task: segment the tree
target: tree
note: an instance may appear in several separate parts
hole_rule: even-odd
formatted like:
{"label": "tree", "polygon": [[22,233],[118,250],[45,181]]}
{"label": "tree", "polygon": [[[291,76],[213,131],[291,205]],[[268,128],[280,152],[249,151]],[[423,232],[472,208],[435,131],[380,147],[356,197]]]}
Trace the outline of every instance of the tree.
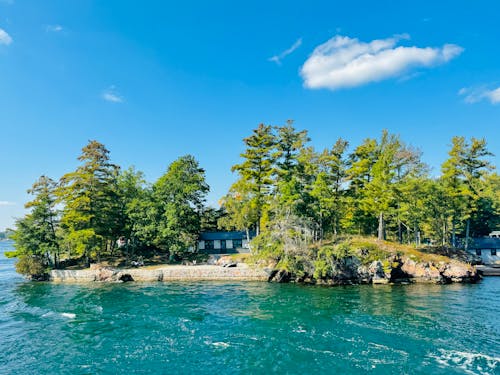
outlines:
{"label": "tree", "polygon": [[257,205],[253,190],[250,184],[242,179],[238,179],[230,188],[228,194],[221,199],[221,207],[228,215],[219,219],[218,226],[227,230],[246,230],[247,240],[250,241],[250,231],[255,224],[259,221]]}
{"label": "tree", "polygon": [[92,139],[82,150],[82,154],[77,159],[83,163],[75,171],[65,174],[60,180],[60,187],[57,192],[60,201],[63,205],[63,214],[61,220],[61,224],[65,231],[65,241],[72,251],[79,255],[84,255],[88,263],[91,255],[95,254],[100,257],[101,252],[114,245],[116,237],[121,230],[120,213],[116,183],[119,167],[111,163],[109,159],[109,152],[104,145]]}
{"label": "tree", "polygon": [[[418,171],[422,169],[419,153],[403,143],[397,135],[390,134],[387,130],[383,130],[380,140],[366,139],[362,145],[357,148],[351,157],[351,166],[349,170],[351,201],[357,200],[358,214],[365,218],[367,213],[378,218],[377,238],[384,241],[386,237],[386,220],[393,215],[398,216],[400,202],[401,197],[398,189],[404,182],[407,177],[418,175]],[[398,217],[399,236],[401,240],[401,223]]]}
{"label": "tree", "polygon": [[276,140],[276,147],[277,151],[275,155],[276,167],[278,175],[285,181],[289,181],[294,176],[297,171],[299,157],[301,152],[310,140],[307,134],[307,130],[297,131],[293,125],[293,120],[288,120],[285,126],[275,127],[277,131]]}
{"label": "tree", "polygon": [[442,180],[446,190],[450,203],[450,213],[452,225],[452,245],[456,245],[455,235],[457,223],[461,223],[465,222],[465,245],[467,248],[470,232],[471,216],[477,211],[483,195],[482,186],[483,181],[486,174],[492,167],[487,158],[493,154],[487,150],[486,140],[482,139],[471,138],[470,143],[463,137],[454,137],[452,140],[452,147],[449,153],[449,158],[442,164]]}
{"label": "tree", "polygon": [[204,207],[201,212],[200,223],[200,231],[216,231],[220,228],[219,223],[223,218],[228,216],[223,207],[218,209],[211,207]]}
{"label": "tree", "polygon": [[54,193],[56,185],[53,180],[45,176],[41,176],[27,192],[35,197],[24,206],[31,211],[26,216],[16,221],[16,229],[12,237],[15,242],[15,254],[10,254],[19,257],[17,268],[20,273],[31,275],[39,275],[45,267],[50,265],[57,267],[60,248],[57,234],[58,222],[58,213],[56,209],[56,199]]}
{"label": "tree", "polygon": [[117,215],[121,224],[120,227],[120,231],[123,236],[129,239],[134,236],[134,223],[131,216],[137,207],[136,204],[145,198],[145,194],[144,192],[146,183],[144,179],[144,175],[141,171],[136,171],[134,167],[130,167],[130,168],[119,173],[116,183],[118,201],[119,205]]}
{"label": "tree", "polygon": [[[297,216],[306,217],[308,213],[307,206],[310,200],[309,196],[310,188],[306,185],[310,182],[305,178],[305,166],[301,163],[306,161],[303,157],[306,151],[306,144],[310,141],[306,130],[299,131],[294,128],[292,120],[288,120],[286,125],[275,127],[276,133],[276,140],[275,165],[276,175],[274,183],[274,193],[270,208],[274,216],[279,212],[290,212]],[[270,219],[273,220],[278,219],[275,217]]]}
{"label": "tree", "polygon": [[371,234],[374,221],[372,213],[367,210],[364,203],[364,199],[367,186],[372,182],[372,169],[378,158],[378,152],[377,150],[378,144],[376,140],[371,138],[367,138],[357,147],[349,157],[349,167],[347,171],[348,190],[346,198],[348,210],[346,212],[346,216],[343,220],[345,228],[357,229],[358,234]]}
{"label": "tree", "polygon": [[343,215],[345,201],[343,192],[343,188],[345,181],[347,166],[347,162],[345,158],[345,152],[349,142],[339,138],[334,145],[331,150],[325,150],[319,155],[318,162],[318,172],[313,183],[311,194],[318,202],[318,211],[320,219],[320,226],[323,231],[328,228],[332,230],[334,238],[336,238],[339,230],[340,221]]}
{"label": "tree", "polygon": [[239,202],[240,206],[244,204],[247,207],[241,207],[244,211],[248,213],[245,218],[251,221],[243,223],[237,221],[233,222],[246,228],[254,227],[258,235],[263,223],[263,219],[269,206],[269,198],[272,191],[275,168],[274,164],[276,157],[273,152],[276,144],[276,139],[273,133],[272,127],[268,125],[260,124],[253,132],[251,136],[244,139],[246,150],[241,155],[243,162],[232,167],[232,171],[238,172],[239,178],[237,182],[231,187],[232,194],[226,198],[226,202]]}
{"label": "tree", "polygon": [[155,240],[155,245],[162,249],[175,253],[186,251],[189,247],[194,245],[200,231],[200,218],[206,194],[210,190],[205,181],[205,173],[193,156],[187,155],[178,159],[171,164],[166,172],[153,186],[153,201],[157,208],[158,215],[156,219],[157,232]]}

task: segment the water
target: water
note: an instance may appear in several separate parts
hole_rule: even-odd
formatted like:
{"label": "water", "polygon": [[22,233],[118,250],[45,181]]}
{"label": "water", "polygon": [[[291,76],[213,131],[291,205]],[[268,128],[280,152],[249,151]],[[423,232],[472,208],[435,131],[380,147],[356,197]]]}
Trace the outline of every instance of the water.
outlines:
{"label": "water", "polygon": [[253,373],[328,374],[340,373],[365,374],[500,374],[500,278],[489,278],[476,285],[456,285],[358,286],[329,288],[261,283],[200,283],[104,284],[74,285],[26,282],[14,273],[12,260],[7,260],[1,254],[10,244],[0,242],[0,374],[120,374],[139,373],[170,374],[174,373],[223,374]]}

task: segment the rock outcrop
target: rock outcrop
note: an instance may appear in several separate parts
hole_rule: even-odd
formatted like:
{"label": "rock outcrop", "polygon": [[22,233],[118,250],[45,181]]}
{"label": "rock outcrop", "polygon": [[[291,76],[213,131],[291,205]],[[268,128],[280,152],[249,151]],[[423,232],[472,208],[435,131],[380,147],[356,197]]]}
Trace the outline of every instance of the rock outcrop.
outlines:
{"label": "rock outcrop", "polygon": [[422,282],[444,284],[455,282],[466,282],[473,283],[479,280],[480,276],[475,267],[458,261],[452,260],[448,263],[443,261],[438,263],[418,261],[413,260],[409,257],[399,257],[395,256],[383,261],[377,260],[363,266],[356,257],[350,257],[343,259],[334,261],[334,266],[331,273],[327,276],[323,278],[315,280],[311,277],[303,276],[299,278],[291,274],[276,270],[271,274],[270,281],[282,282],[283,279],[299,282],[305,280],[314,283],[332,285],[365,284],[378,284]]}

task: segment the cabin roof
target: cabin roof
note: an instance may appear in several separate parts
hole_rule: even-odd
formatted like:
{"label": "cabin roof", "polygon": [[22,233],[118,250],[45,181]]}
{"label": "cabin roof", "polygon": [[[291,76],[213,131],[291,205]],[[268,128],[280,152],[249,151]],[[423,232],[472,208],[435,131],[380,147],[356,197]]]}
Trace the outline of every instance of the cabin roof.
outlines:
{"label": "cabin roof", "polygon": [[469,246],[469,248],[474,249],[500,249],[500,238],[488,238],[484,237],[486,238],[473,238]]}
{"label": "cabin roof", "polygon": [[[199,240],[243,240],[247,238],[246,231],[219,231],[217,232],[204,232],[200,233]],[[250,238],[255,237],[255,232],[251,231],[250,233]]]}

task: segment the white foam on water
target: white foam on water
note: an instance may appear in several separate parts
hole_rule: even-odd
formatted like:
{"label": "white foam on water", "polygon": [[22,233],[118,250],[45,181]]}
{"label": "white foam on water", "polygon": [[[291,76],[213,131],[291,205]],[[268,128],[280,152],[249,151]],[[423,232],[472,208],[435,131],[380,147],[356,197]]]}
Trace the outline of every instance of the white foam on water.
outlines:
{"label": "white foam on water", "polygon": [[293,329],[293,332],[298,333],[305,333],[307,332],[303,327],[299,325],[296,329]]}
{"label": "white foam on water", "polygon": [[223,342],[214,342],[212,343],[211,344],[211,345],[217,348],[225,349],[229,347],[230,345],[229,343]]}
{"label": "white foam on water", "polygon": [[68,313],[64,312],[64,313],[59,314],[63,317],[67,318],[72,319],[76,318],[76,314],[72,313]]}
{"label": "white foam on water", "polygon": [[439,349],[439,354],[429,354],[428,356],[434,359],[437,363],[443,367],[448,367],[459,368],[468,374],[479,374],[484,375],[495,374],[500,364],[500,357],[493,357],[485,354]]}

